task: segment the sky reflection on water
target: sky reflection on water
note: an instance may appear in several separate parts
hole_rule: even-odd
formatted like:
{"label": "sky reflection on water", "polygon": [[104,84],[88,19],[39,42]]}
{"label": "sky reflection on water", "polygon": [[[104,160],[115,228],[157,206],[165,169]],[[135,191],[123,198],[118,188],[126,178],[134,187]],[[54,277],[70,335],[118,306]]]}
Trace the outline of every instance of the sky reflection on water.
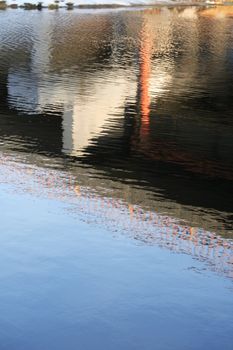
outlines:
{"label": "sky reflection on water", "polygon": [[47,170],[20,163],[16,163],[8,158],[2,164],[0,193],[4,209],[4,215],[1,220],[0,291],[0,332],[1,348],[5,350],[24,349],[51,349],[51,346],[59,350],[82,348],[90,350],[94,348],[123,349],[153,349],[157,346],[161,349],[170,349],[174,348],[199,350],[208,347],[216,350],[220,347],[230,350],[232,343],[232,281],[222,277],[232,277],[232,249],[231,242],[199,229],[192,233],[187,226],[180,226],[171,218],[135,210],[136,217],[132,216],[131,209],[122,201],[98,196],[88,188],[73,187],[72,179],[56,170]]}
{"label": "sky reflection on water", "polygon": [[[2,155],[1,160],[1,171],[0,184],[11,184],[13,193],[15,190],[19,193],[29,193],[33,196],[51,199],[55,199],[70,205],[68,209],[75,216],[79,215],[86,222],[91,222],[112,232],[118,234],[123,234],[147,245],[157,245],[173,251],[177,253],[186,253],[199,260],[207,263],[208,267],[233,279],[233,240],[224,238],[214,232],[204,230],[203,228],[188,226],[185,222],[180,224],[177,219],[155,211],[146,210],[138,205],[128,202],[129,197],[119,198],[117,194],[114,190],[106,192],[105,186],[101,190],[101,174],[98,174],[92,181],[88,182],[83,181],[83,177],[93,177],[93,172],[90,172],[88,168],[79,169],[78,176],[59,170],[42,168],[26,163],[22,163],[22,159],[9,156]],[[123,185],[121,191],[127,191],[127,185]],[[95,187],[92,187],[94,181]]]}

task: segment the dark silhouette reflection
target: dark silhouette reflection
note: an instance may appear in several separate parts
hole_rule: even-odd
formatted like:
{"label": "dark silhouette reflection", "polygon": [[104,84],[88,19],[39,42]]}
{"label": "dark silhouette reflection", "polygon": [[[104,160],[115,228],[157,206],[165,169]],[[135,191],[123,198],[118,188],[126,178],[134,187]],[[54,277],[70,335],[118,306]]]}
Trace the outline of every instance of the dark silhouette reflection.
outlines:
{"label": "dark silhouette reflection", "polygon": [[[230,56],[232,24],[223,18],[221,23],[206,16],[204,11],[194,8],[183,10],[159,9],[134,13],[120,12],[86,16],[76,13],[67,21],[65,14],[57,14],[54,18],[45,13],[42,27],[39,16],[28,24],[22,45],[25,49],[16,62],[11,58],[18,50],[18,41],[22,34],[23,17],[18,16],[13,25],[16,35],[6,37],[0,28],[0,37],[6,43],[0,55],[0,134],[3,152],[15,150],[46,155],[51,167],[54,158],[61,159],[59,165],[77,177],[83,166],[90,166],[97,180],[93,186],[98,188],[100,180],[98,171],[104,171],[101,175],[102,186],[111,191],[117,188],[117,196],[124,199],[132,207],[139,205],[146,210],[164,212],[190,223],[190,227],[201,227],[230,236],[232,231],[232,151],[233,147],[232,134],[233,129],[232,116],[233,63]],[[89,185],[90,177],[84,178],[84,185]],[[39,162],[35,156],[31,161]],[[86,37],[89,41],[86,46]]]}
{"label": "dark silhouette reflection", "polygon": [[[33,158],[33,162],[41,166],[31,165],[32,159],[28,165],[25,157],[22,164],[22,158],[7,154],[1,155],[1,169],[0,180],[15,185],[19,192],[31,193],[35,196],[43,196],[53,199],[62,199],[63,202],[70,204],[69,210],[71,214],[78,212],[86,221],[96,223],[115,232],[117,230],[122,233],[143,244],[152,245],[156,244],[172,251],[186,253],[201,261],[205,262],[209,268],[228,277],[233,278],[233,241],[222,237],[214,232],[204,230],[204,229],[190,226],[184,223],[180,224],[176,219],[164,214],[160,214],[156,211],[144,210],[139,206],[130,202],[130,196],[127,195],[127,185],[123,185],[114,193],[106,193],[98,188],[102,177],[97,178],[92,169],[80,168],[76,176],[74,172],[51,169],[41,167],[43,160],[35,154]],[[135,189],[134,194],[138,203],[139,199],[143,199],[144,193],[142,189]],[[111,188],[111,180],[106,180],[107,189]],[[208,220],[209,212],[205,211],[205,220]],[[122,193],[125,193],[125,199],[126,200],[122,200]],[[90,180],[87,186],[87,176]],[[122,192],[120,196],[117,192]]]}
{"label": "dark silhouette reflection", "polygon": [[62,150],[62,108],[60,112],[58,107],[55,114],[51,115],[47,113],[37,113],[30,115],[23,113],[19,115],[17,110],[13,108],[9,108],[8,101],[9,103],[6,79],[0,75],[0,92],[1,90],[0,103],[1,107],[0,114],[1,136],[4,142],[3,147],[9,147],[18,151],[22,151],[42,153],[49,155],[60,155]]}

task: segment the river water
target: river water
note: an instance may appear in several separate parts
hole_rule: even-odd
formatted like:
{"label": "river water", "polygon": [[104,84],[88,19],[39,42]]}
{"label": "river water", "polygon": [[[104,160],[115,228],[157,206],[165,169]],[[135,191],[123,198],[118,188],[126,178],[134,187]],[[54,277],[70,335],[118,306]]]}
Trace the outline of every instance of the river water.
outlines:
{"label": "river water", "polygon": [[233,307],[233,203],[232,199],[233,161],[233,8],[160,7],[156,8],[111,10],[37,11],[9,10],[0,12],[0,173],[1,218],[0,259],[2,268],[0,274],[0,349],[21,349],[133,349],[232,349]]}

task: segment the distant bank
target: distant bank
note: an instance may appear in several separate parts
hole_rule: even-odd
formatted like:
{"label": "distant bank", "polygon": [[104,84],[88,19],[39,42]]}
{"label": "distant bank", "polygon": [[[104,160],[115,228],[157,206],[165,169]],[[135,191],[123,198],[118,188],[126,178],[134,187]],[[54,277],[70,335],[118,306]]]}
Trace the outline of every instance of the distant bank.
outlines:
{"label": "distant bank", "polygon": [[[12,0],[4,1],[0,0],[0,10],[4,10],[8,8],[16,9],[21,8],[28,10],[40,10],[46,8],[53,10],[61,8],[73,9],[74,8],[91,8],[95,9],[102,8],[136,7],[141,6],[161,6],[165,5],[174,6],[182,6],[214,4],[220,4],[220,1],[209,1],[211,0],[203,1],[190,1],[168,0],[162,0],[158,1],[154,0],[104,0],[100,1],[90,0],[46,0],[44,1],[32,0],[28,3],[27,0]],[[221,4],[225,4],[222,1]],[[233,5],[233,0],[231,4]]]}

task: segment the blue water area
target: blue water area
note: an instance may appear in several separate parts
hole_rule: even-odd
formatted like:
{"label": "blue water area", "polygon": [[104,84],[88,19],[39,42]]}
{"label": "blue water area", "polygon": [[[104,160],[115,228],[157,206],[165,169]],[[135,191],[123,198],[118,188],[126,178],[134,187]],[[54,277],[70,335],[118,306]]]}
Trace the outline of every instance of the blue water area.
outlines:
{"label": "blue water area", "polygon": [[233,289],[232,281],[212,272],[201,262],[193,259],[188,254],[176,254],[154,245],[140,244],[122,234],[114,235],[111,230],[80,220],[79,215],[70,215],[67,204],[56,199],[39,198],[27,193],[13,194],[10,185],[0,185],[1,204],[4,208],[4,214],[1,218],[0,253],[0,348],[5,350],[62,349],[180,349],[232,349],[233,335],[232,331]]}

